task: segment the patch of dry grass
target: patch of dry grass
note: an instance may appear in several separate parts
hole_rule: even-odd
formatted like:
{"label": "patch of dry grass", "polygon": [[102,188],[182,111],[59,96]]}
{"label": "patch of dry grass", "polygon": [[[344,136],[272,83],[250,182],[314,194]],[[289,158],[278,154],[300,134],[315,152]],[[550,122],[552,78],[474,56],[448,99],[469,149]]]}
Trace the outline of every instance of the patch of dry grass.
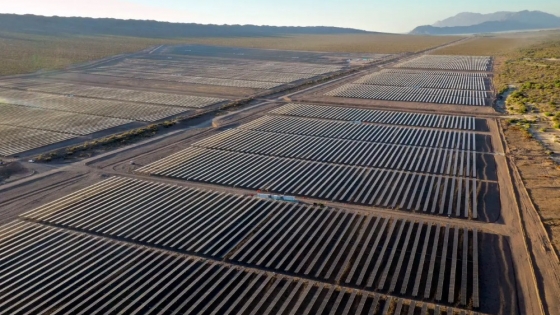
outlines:
{"label": "patch of dry grass", "polygon": [[99,59],[113,55],[138,51],[156,45],[167,43],[180,43],[180,41],[126,37],[106,36],[64,36],[60,37],[5,33],[0,33],[0,75],[10,75],[34,72],[40,70],[47,70],[62,69],[70,65]]}
{"label": "patch of dry grass", "polygon": [[468,40],[463,42],[436,50],[431,54],[444,55],[463,55],[486,56],[506,56],[515,52],[521,49],[546,42],[552,38],[556,38],[560,35],[560,31],[556,30],[548,30],[546,31],[536,31],[526,32],[506,33],[474,36]]}
{"label": "patch of dry grass", "polygon": [[492,56],[503,55],[514,51],[517,49],[528,46],[535,43],[537,40],[530,38],[513,38],[491,37],[476,37],[464,42],[439,49],[431,54],[442,55],[462,55],[485,56]]}

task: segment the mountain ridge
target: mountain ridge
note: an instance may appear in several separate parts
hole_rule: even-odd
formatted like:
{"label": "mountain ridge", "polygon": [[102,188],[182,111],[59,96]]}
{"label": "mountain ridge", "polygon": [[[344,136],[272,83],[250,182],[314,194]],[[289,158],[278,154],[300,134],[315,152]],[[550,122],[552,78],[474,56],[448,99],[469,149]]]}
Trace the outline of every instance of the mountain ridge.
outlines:
{"label": "mountain ridge", "polygon": [[[424,35],[447,35],[470,34],[516,31],[532,30],[560,28],[560,17],[540,11],[533,11],[523,10],[525,11],[513,12],[502,11],[484,15],[482,14],[467,12],[460,13],[452,17],[437,22],[433,25],[425,25],[417,27],[409,33],[411,34]],[[492,20],[469,25],[468,20],[470,16],[472,23],[478,22],[477,18],[488,19]],[[456,25],[454,26],[433,26],[435,25]]]}
{"label": "mountain ridge", "polygon": [[298,27],[294,26],[222,25],[211,24],[179,23],[164,22],[149,20],[126,20],[107,18],[68,17],[7,14],[0,14],[0,31],[7,32],[46,35],[101,35],[124,36],[160,38],[201,37],[262,36],[274,36],[308,34],[357,34],[376,33],[357,29],[325,26]]}
{"label": "mountain ridge", "polygon": [[461,12],[456,15],[437,22],[431,25],[435,27],[449,27],[466,26],[470,26],[492,21],[498,21],[503,19],[509,14],[515,12],[507,11],[499,11],[492,13],[484,14],[472,12]]}

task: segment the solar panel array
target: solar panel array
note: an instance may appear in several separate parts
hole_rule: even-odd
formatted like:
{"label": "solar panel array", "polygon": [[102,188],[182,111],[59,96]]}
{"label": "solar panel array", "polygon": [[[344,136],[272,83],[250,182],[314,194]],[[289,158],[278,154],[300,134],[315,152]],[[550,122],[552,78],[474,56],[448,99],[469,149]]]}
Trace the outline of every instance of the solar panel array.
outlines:
{"label": "solar panel array", "polygon": [[381,125],[358,123],[343,121],[334,121],[296,117],[270,116],[263,116],[237,128],[269,132],[350,140],[364,141],[415,146],[454,149],[475,151],[485,149],[476,147],[477,134],[470,131],[456,131],[452,129],[439,129],[419,128],[407,126]]}
{"label": "solar panel array", "polygon": [[55,132],[77,135],[85,135],[106,129],[131,123],[132,121],[128,120],[89,115],[58,111],[22,106],[4,104],[0,104],[0,117],[2,117],[0,124],[4,125]]}
{"label": "solar panel array", "polygon": [[478,71],[491,71],[491,57],[483,56],[457,56],[435,55],[423,55],[414,59],[399,64],[395,67],[402,68],[436,69],[447,70],[455,70]]}
{"label": "solar panel array", "polygon": [[388,297],[378,294],[295,278],[258,270],[241,268],[228,264],[112,241],[102,238],[29,223],[16,223],[2,230],[0,264],[5,271],[0,276],[0,304],[4,314],[225,314],[255,315],[260,314],[319,314],[330,315],[371,314],[396,315],[416,312],[423,314],[434,311],[439,314],[456,314],[459,310],[405,299]]}
{"label": "solar panel array", "polygon": [[151,122],[163,119],[172,116],[186,113],[193,110],[185,107],[165,106],[117,101],[101,99],[74,97],[16,90],[0,90],[0,102],[10,104],[40,108],[61,111],[100,116]]}
{"label": "solar panel array", "polygon": [[122,178],[112,178],[29,213],[25,217],[44,222],[105,235],[109,235],[160,247],[210,256],[223,257],[248,235],[254,227],[262,222],[276,205],[269,201],[248,198],[241,196],[214,192]]}
{"label": "solar panel array", "polygon": [[468,218],[477,218],[477,180],[464,177],[449,177],[438,175],[428,175],[366,167],[362,167],[257,155],[191,147],[136,170],[141,173],[216,184],[292,195],[307,196],[314,198],[373,206]]}
{"label": "solar panel array", "polygon": [[237,59],[191,58],[182,58],[178,60],[159,60],[137,59],[127,59],[114,65],[104,66],[88,72],[95,74],[141,79],[158,80],[197,84],[238,87],[260,89],[271,89],[287,83],[310,78],[318,75],[341,70],[342,66],[320,64],[279,62]]}
{"label": "solar panel array", "polygon": [[0,125],[0,156],[8,156],[31,150],[40,147],[71,139],[75,137],[74,135],[43,130],[23,128],[19,127]]}
{"label": "solar panel array", "polygon": [[[272,116],[265,116],[248,123],[200,141],[181,151],[138,169],[141,173],[277,193],[303,196],[334,201],[474,219],[478,218],[477,192],[479,186],[477,170],[478,150],[485,152],[491,148],[476,143],[486,142],[486,136],[470,131],[412,127],[307,118],[279,115],[285,108],[281,108]],[[474,118],[451,118],[433,115],[432,120],[437,118],[440,122],[424,123],[429,126],[457,126],[469,129],[474,127]],[[349,109],[343,114],[335,108],[330,108],[335,117],[339,115],[345,118],[357,114]],[[312,115],[324,117],[320,109],[311,108]],[[294,107],[306,105],[287,105],[288,110]],[[408,124],[419,125],[413,120],[409,120]],[[371,113],[358,112],[362,115]]]}
{"label": "solar panel array", "polygon": [[260,81],[283,83],[287,83],[308,78],[313,76],[313,74],[307,74],[283,72],[266,72],[250,70],[233,69],[225,71],[221,68],[192,68],[178,67],[159,69],[152,67],[147,68],[139,66],[134,67],[131,69],[124,66],[119,67],[101,67],[94,73],[121,74],[131,72],[137,75],[148,73],[156,73],[168,76],[200,77],[241,80]]}
{"label": "solar panel array", "polygon": [[[475,72],[458,72],[462,71],[491,71],[491,57],[453,56],[436,56],[424,55],[396,65],[397,69],[386,69],[364,76],[349,84],[345,84],[326,93],[327,96],[393,101],[478,106],[491,106],[491,84],[490,77],[487,73]],[[407,68],[427,69],[422,71]]]}
{"label": "solar panel array", "polygon": [[155,92],[133,90],[117,88],[110,88],[78,84],[62,83],[52,83],[49,81],[45,81],[41,84],[27,88],[32,91],[87,97],[116,100],[145,103],[196,108],[202,108],[217,103],[225,101],[224,99],[176,94]]}
{"label": "solar panel array", "polygon": [[490,78],[491,76],[489,73],[481,72],[463,72],[451,70],[447,71],[443,70],[421,70],[405,68],[390,68],[382,70],[384,73],[405,74],[422,74],[429,75],[450,76],[457,77]]}
{"label": "solar panel array", "polygon": [[477,305],[479,301],[471,300],[472,295],[468,288],[475,283],[469,276],[473,267],[468,256],[474,239],[470,231],[444,226],[368,217],[361,215],[329,210],[299,211],[302,209],[295,209],[285,214],[279,213],[233,254],[230,258],[250,265],[255,264],[264,268],[271,268],[280,272],[291,272],[305,276],[381,292],[392,293],[435,301],[466,306],[467,301]]}
{"label": "solar panel array", "polygon": [[[193,144],[193,146],[237,152],[273,156],[338,164],[391,169],[458,176],[471,176],[476,177],[476,151],[448,150],[432,148],[413,147],[364,141],[346,140],[296,135],[281,134],[239,129],[232,129]],[[427,161],[441,161],[441,165],[437,163],[427,163]]]}
{"label": "solar panel array", "polygon": [[473,249],[477,248],[477,231],[411,221],[387,219],[343,210],[310,206],[195,189],[124,178],[111,178],[25,214],[26,219],[51,225],[175,251],[210,257],[251,267],[273,269],[280,273],[307,277],[333,284],[348,285],[370,291],[390,293],[452,305],[456,303],[464,307],[471,303],[478,305],[478,288],[473,277],[478,278]]}
{"label": "solar panel array", "polygon": [[[175,60],[151,60],[138,58],[136,59],[126,59],[120,64],[116,65],[117,68],[121,65],[125,68],[128,66],[140,67],[143,71],[152,71],[161,69],[173,72],[177,71],[195,69],[201,70],[206,69],[211,70],[224,69],[244,71],[257,71],[287,73],[312,74],[318,75],[340,70],[342,68],[337,65],[315,64],[295,62],[286,62],[264,61],[240,59],[228,58],[213,59],[205,58],[183,58]],[[202,68],[201,63],[204,63]]]}
{"label": "solar panel array", "polygon": [[[128,177],[110,177],[20,215],[20,219],[0,229],[0,314],[220,314],[417,315],[474,314],[481,306],[481,287],[493,278],[479,271],[479,249],[484,254],[496,236],[441,217],[475,219],[486,216],[485,197],[494,181],[485,174],[494,168],[488,157],[492,150],[484,121],[473,117],[397,112],[288,103],[255,120],[191,143],[187,148],[139,168]],[[8,154],[82,135],[127,122],[157,120],[164,115],[206,107],[222,100],[193,97],[34,80],[13,81],[4,86],[20,90],[0,91],[0,99],[11,101],[11,105],[0,104],[0,154]],[[459,72],[465,70],[490,69],[490,58],[427,57],[406,62],[416,68],[449,69],[445,71],[424,71],[413,69],[390,69],[365,77],[330,93],[337,96],[472,105],[488,104],[488,74]],[[172,59],[129,59],[88,72],[97,74],[145,79],[267,89],[300,79],[338,70],[340,66],[241,59],[179,57]],[[246,189],[245,194],[188,187],[181,180]],[[374,213],[369,206],[419,213],[413,218]],[[137,178],[145,174],[168,179],[155,181]],[[339,203],[352,204],[352,210],[338,208]]]}
{"label": "solar panel array", "polygon": [[479,106],[490,106],[489,93],[481,91],[460,90],[440,89],[416,87],[360,84],[345,84],[325,94],[329,96],[368,99],[391,101],[414,102],[444,104]]}
{"label": "solar panel array", "polygon": [[463,90],[470,90],[485,91],[489,89],[490,83],[490,79],[476,75],[470,76],[465,74],[457,75],[451,74],[447,72],[440,74],[430,73],[432,74],[420,73],[404,73],[392,72],[387,70],[384,70],[365,76],[354,82],[358,84],[379,85],[385,85],[396,86],[446,89]]}
{"label": "solar panel array", "polygon": [[274,114],[310,118],[315,118],[336,120],[398,125],[406,125],[418,127],[444,128],[451,129],[476,130],[476,120],[474,117],[427,114],[407,112],[401,112],[374,110],[343,107],[321,106],[306,104],[290,103],[271,111],[270,114]]}
{"label": "solar panel array", "polygon": [[187,76],[152,73],[147,73],[127,71],[122,71],[102,70],[100,71],[91,71],[92,74],[113,76],[146,80],[157,80],[173,82],[196,84],[209,85],[224,86],[244,88],[265,89],[271,89],[283,85],[283,83],[242,80],[228,79],[193,76]]}
{"label": "solar panel array", "polygon": [[[178,115],[190,115],[203,108],[226,101],[225,99],[184,95],[92,86],[78,84],[60,83],[42,79],[11,79],[0,82],[5,89],[0,89],[0,113],[3,119],[0,123],[3,127],[2,133],[7,133],[12,129],[5,126],[19,127],[15,133],[9,135],[3,143],[7,146],[1,150],[0,155],[7,156],[39,148],[78,136],[82,136],[135,122],[154,122]],[[23,132],[23,128],[28,128],[28,133]]]}

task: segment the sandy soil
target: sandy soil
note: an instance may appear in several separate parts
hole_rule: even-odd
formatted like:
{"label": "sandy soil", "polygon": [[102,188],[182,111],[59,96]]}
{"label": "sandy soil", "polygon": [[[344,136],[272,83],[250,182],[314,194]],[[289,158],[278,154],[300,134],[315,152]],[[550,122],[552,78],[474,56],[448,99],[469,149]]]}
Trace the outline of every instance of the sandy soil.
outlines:
{"label": "sandy soil", "polygon": [[560,166],[550,159],[543,148],[536,140],[528,139],[523,132],[513,126],[508,128],[504,126],[506,138],[513,158],[529,194],[535,205],[551,238],[552,242],[557,254],[560,256]]}
{"label": "sandy soil", "polygon": [[540,217],[532,202],[518,169],[516,156],[519,145],[524,146],[527,141],[519,130],[516,137],[512,137],[511,130],[503,130],[504,125],[496,126],[499,130],[504,146],[505,153],[504,158],[500,158],[499,164],[506,166],[500,168],[503,170],[507,169],[509,173],[500,176],[504,179],[509,179],[509,184],[505,192],[512,198],[507,200],[510,208],[518,211],[503,211],[503,220],[511,236],[514,260],[516,267],[516,275],[519,290],[524,291],[525,298],[520,300],[520,309],[526,309],[525,314],[560,314],[560,271],[560,264],[548,240],[548,236]]}
{"label": "sandy soil", "polygon": [[528,138],[524,132],[514,127],[507,128],[504,122],[504,132],[511,154],[510,164],[514,170],[514,178],[517,184],[517,193],[519,197],[523,222],[527,236],[527,246],[530,250],[534,263],[535,275],[539,285],[544,307],[548,310],[548,314],[560,314],[560,266],[558,258],[560,246],[560,210],[558,206],[560,202],[560,169],[557,164],[550,159],[538,141]]}

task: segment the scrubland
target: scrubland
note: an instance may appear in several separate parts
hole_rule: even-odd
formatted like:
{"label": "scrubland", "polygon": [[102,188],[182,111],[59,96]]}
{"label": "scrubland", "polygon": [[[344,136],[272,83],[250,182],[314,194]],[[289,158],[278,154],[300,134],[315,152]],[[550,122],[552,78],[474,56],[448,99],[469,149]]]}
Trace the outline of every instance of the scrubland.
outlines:
{"label": "scrubland", "polygon": [[560,34],[543,42],[520,49],[497,58],[496,71],[494,83],[499,95],[508,91],[512,93],[507,97],[506,104],[508,112],[512,114],[541,114],[542,118],[550,120],[551,126],[560,130]]}
{"label": "scrubland", "polygon": [[254,48],[351,53],[399,53],[420,51],[456,40],[461,37],[445,36],[440,37],[378,34],[342,35],[307,35],[256,37],[230,37],[166,39],[112,36],[47,36],[0,32],[0,53],[2,60],[0,67],[0,75],[8,75],[30,73],[42,70],[51,70],[62,69],[74,64],[95,60],[118,54],[135,52],[153,46],[163,44],[198,44]]}
{"label": "scrubland", "polygon": [[156,45],[167,43],[179,43],[179,41],[171,40],[138,38],[132,37],[106,36],[47,36],[9,33],[0,33],[0,54],[2,61],[0,65],[0,75],[9,75],[35,72],[41,70],[49,70],[62,69],[70,65],[99,59],[113,55],[138,51]]}

